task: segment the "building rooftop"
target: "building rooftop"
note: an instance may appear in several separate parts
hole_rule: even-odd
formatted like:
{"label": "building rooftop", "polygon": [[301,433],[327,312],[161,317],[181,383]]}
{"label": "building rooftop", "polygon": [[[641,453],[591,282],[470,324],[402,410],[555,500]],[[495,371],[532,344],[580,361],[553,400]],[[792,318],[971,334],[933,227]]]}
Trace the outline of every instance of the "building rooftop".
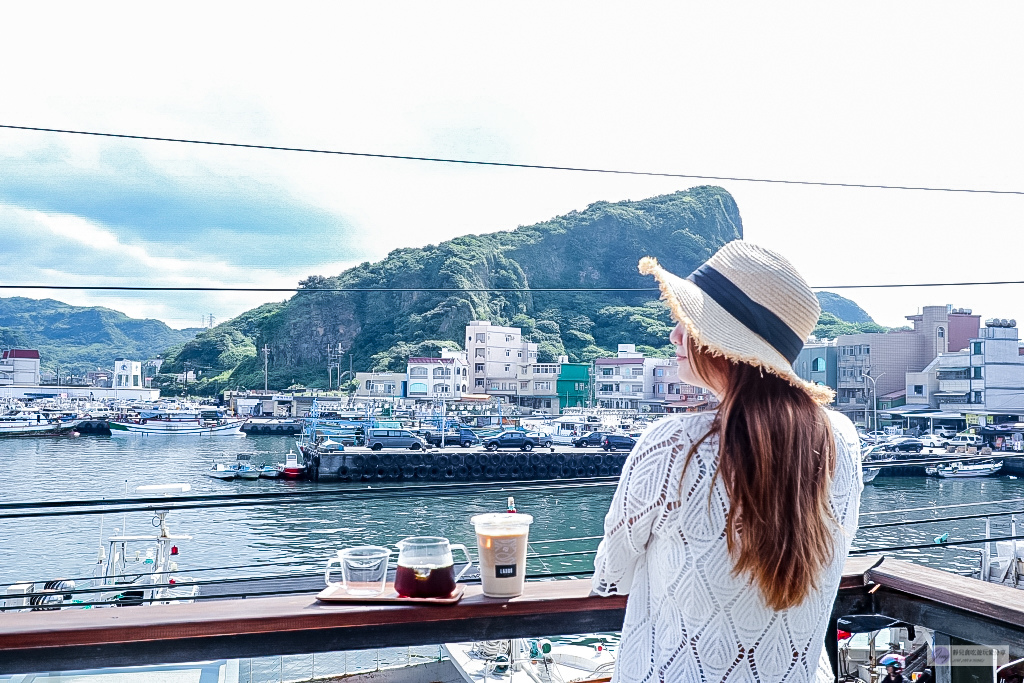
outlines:
{"label": "building rooftop", "polygon": [[38,350],[20,349],[11,349],[3,352],[3,359],[13,359],[17,358],[26,359],[39,359],[40,357]]}

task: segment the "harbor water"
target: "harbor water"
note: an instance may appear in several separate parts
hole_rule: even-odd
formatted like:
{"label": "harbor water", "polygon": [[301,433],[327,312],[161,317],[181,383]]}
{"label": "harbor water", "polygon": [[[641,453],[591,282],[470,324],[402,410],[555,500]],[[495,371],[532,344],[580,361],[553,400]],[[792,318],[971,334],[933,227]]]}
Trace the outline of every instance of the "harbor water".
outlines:
{"label": "harbor water", "polygon": [[[193,535],[193,540],[181,544],[178,562],[184,575],[192,568],[241,567],[202,574],[203,578],[272,575],[319,570],[337,548],[359,544],[391,545],[409,535],[441,535],[472,547],[475,540],[468,520],[473,514],[505,509],[506,494],[461,492],[449,495],[433,493],[422,497],[346,499],[344,495],[311,503],[176,511],[167,518],[172,532]],[[293,491],[366,489],[366,485],[275,480],[221,481],[205,475],[215,462],[231,463],[243,452],[268,463],[282,462],[294,439],[273,436],[203,437],[122,436],[13,438],[0,442],[0,464],[8,475],[0,494],[2,502],[119,498],[143,484],[190,483],[190,495]],[[152,533],[152,513],[135,513],[0,520],[3,547],[0,583],[90,575],[101,541],[126,521],[128,533]],[[589,572],[592,556],[614,488],[609,486],[580,489],[561,487],[538,491],[512,491],[519,510],[534,515],[530,549],[537,555],[575,554],[531,560],[531,573]],[[885,511],[1024,498],[1024,480],[1005,476],[969,479],[940,479],[924,477],[882,477],[864,487],[861,526],[983,512],[1006,512],[1022,508],[1021,503],[885,514]],[[947,532],[951,541],[985,537],[985,519],[977,519],[860,530],[854,542],[859,549],[931,543]],[[952,571],[967,572],[978,567],[979,547],[935,547],[895,551],[891,555]],[[991,517],[991,536],[1010,535],[1010,516]]]}

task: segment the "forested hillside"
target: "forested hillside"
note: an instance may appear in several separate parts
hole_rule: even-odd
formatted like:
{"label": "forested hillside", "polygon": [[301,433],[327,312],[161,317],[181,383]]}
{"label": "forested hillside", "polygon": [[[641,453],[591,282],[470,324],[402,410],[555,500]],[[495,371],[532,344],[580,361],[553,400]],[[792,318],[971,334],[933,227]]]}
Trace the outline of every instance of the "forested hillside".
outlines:
{"label": "forested hillside", "polygon": [[[326,350],[339,344],[356,369],[404,369],[407,356],[431,353],[443,346],[461,348],[465,325],[472,319],[519,326],[539,347],[541,361],[552,361],[562,354],[577,362],[614,352],[617,343],[634,343],[649,353],[668,354],[667,337],[672,323],[656,292],[522,292],[526,288],[654,288],[653,279],[638,274],[637,263],[642,256],[653,255],[672,271],[687,274],[727,241],[742,237],[742,223],[734,199],[722,188],[706,186],[638,201],[600,202],[545,222],[506,232],[461,237],[433,246],[398,249],[379,262],[361,264],[333,277],[311,277],[300,283],[303,289],[279,307],[261,313],[250,345],[228,340],[229,331],[206,333],[170,357],[172,369],[189,353],[216,370],[229,347],[249,356],[225,377],[228,386],[262,387],[262,361],[255,352],[266,343],[270,348],[270,376],[273,387],[326,385]],[[379,291],[316,291],[324,289],[370,289]]]}
{"label": "forested hillside", "polygon": [[0,298],[0,348],[27,347],[40,350],[42,368],[52,370],[59,364],[62,373],[83,373],[97,368],[112,369],[114,357],[123,357],[139,359],[152,358],[174,345],[183,343],[195,336],[197,329],[175,330],[159,320],[131,318],[120,312],[102,307],[80,307],[49,299],[40,300],[22,297]]}

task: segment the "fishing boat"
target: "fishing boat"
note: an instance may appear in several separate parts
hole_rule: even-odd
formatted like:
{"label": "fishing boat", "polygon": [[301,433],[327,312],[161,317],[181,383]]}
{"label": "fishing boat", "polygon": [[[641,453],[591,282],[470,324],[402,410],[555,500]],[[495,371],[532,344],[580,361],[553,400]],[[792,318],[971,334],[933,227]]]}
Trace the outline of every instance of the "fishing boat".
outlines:
{"label": "fishing boat", "polygon": [[562,644],[554,644],[546,640],[515,639],[466,643],[448,643],[443,646],[453,664],[466,681],[472,683],[489,680],[502,680],[511,683],[594,683],[610,681],[614,667],[614,656],[603,645],[589,646]]}
{"label": "fishing boat", "polygon": [[239,454],[236,459],[236,463],[233,467],[237,478],[245,480],[252,480],[259,479],[261,475],[262,467],[257,467],[252,463],[250,454]]}
{"label": "fishing boat", "polygon": [[290,450],[287,454],[285,463],[276,465],[280,477],[287,479],[300,479],[306,477],[307,466],[298,462],[298,454]]}
{"label": "fishing boat", "polygon": [[275,467],[267,465],[263,465],[260,470],[260,477],[270,479],[274,478],[278,478],[281,474],[279,470]]}
{"label": "fishing boat", "polygon": [[0,416],[0,436],[48,435],[69,432],[82,421],[78,419],[70,419],[64,420],[57,418],[49,418],[40,412],[20,411],[15,413]]}
{"label": "fishing boat", "polygon": [[188,435],[211,436],[230,436],[243,435],[241,428],[245,422],[245,418],[234,418],[226,416],[224,412],[219,410],[148,410],[139,412],[138,417],[130,420],[109,421],[109,427],[112,435],[140,434],[147,435]]}
{"label": "fishing boat", "polygon": [[998,473],[1001,469],[1003,465],[1003,461],[991,461],[965,464],[959,461],[942,465],[935,467],[935,474],[941,478],[962,478],[990,476]]}
{"label": "fishing boat", "polygon": [[872,482],[876,478],[879,473],[881,468],[875,467],[864,467],[862,470],[862,482],[865,484]]}
{"label": "fishing boat", "polygon": [[[8,589],[8,596],[22,594],[21,605],[32,611],[45,611],[75,608],[192,602],[200,592],[192,577],[178,576],[179,543],[192,540],[192,536],[171,534],[167,522],[168,509],[154,512],[153,525],[159,529],[156,534],[128,535],[126,526],[116,530],[107,540],[107,550],[101,543],[91,581],[80,584],[74,580],[58,579],[43,582],[43,587],[37,591],[35,582],[19,584]],[[147,495],[185,493],[191,489],[190,484],[140,485],[135,492]],[[19,604],[8,599],[7,607]]]}
{"label": "fishing boat", "polygon": [[222,463],[215,463],[211,469],[207,471],[207,475],[213,478],[223,480],[232,480],[237,476],[237,472],[233,466],[226,465]]}

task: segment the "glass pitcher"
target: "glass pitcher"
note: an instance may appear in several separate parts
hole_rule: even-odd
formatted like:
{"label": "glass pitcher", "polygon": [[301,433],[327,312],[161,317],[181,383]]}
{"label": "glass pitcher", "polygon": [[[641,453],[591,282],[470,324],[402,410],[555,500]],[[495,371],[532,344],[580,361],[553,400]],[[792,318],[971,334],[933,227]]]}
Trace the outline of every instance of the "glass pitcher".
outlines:
{"label": "glass pitcher", "polygon": [[[399,555],[395,577],[395,590],[400,596],[419,598],[446,598],[455,591],[457,580],[463,576],[473,564],[466,545],[452,544],[445,537],[410,537],[398,542]],[[456,576],[454,569],[453,550],[461,550],[467,561],[466,565]]]}

